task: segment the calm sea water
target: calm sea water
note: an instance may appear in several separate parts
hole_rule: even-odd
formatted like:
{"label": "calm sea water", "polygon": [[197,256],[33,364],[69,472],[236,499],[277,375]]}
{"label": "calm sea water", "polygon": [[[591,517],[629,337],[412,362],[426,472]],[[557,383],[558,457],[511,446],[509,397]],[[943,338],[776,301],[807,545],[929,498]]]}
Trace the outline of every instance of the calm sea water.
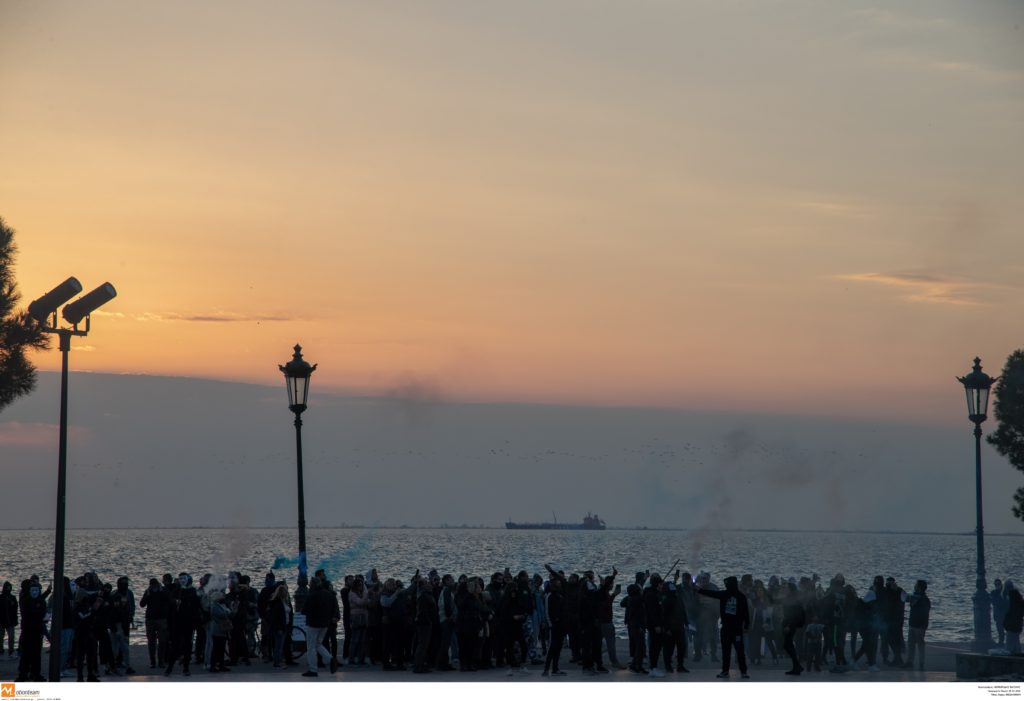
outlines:
{"label": "calm sea water", "polygon": [[[972,638],[971,598],[975,575],[975,541],[974,536],[889,534],[838,534],[659,531],[554,532],[459,529],[309,529],[307,541],[311,570],[324,566],[332,579],[376,567],[382,577],[397,576],[407,581],[415,569],[486,575],[507,567],[542,573],[545,561],[567,571],[590,569],[606,574],[616,565],[628,583],[637,570],[665,571],[679,557],[683,569],[708,571],[718,581],[730,574],[750,573],[766,581],[773,574],[785,577],[817,573],[826,581],[839,571],[863,594],[875,574],[892,575],[908,591],[918,577],[928,580],[932,607],[930,639],[962,642]],[[66,573],[72,577],[92,569],[106,582],[127,574],[139,598],[150,577],[187,571],[195,576],[237,570],[250,575],[258,587],[276,560],[281,566],[274,573],[294,583],[295,569],[283,560],[296,556],[296,529],[183,529],[179,530],[74,530],[67,532]],[[52,578],[53,535],[44,531],[0,531],[0,580],[20,581],[37,572],[46,583]],[[1024,582],[1024,537],[987,537],[986,556],[989,583],[997,576]]]}

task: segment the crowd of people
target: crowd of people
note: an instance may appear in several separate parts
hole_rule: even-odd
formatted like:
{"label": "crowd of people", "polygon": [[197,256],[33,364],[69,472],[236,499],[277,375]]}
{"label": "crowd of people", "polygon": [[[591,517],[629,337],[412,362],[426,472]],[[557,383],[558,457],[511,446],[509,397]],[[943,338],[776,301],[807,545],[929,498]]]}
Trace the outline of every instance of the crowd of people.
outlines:
{"label": "crowd of people", "polygon": [[[749,677],[749,668],[789,656],[788,676],[810,671],[879,670],[879,665],[922,670],[931,605],[925,580],[918,580],[909,594],[891,578],[876,577],[861,594],[838,573],[825,585],[816,575],[797,578],[726,577],[721,588],[704,571],[695,577],[677,569],[671,577],[639,571],[623,591],[617,570],[603,577],[589,571],[568,574],[545,565],[547,577],[504,569],[488,577],[415,572],[407,583],[395,578],[382,579],[374,569],[333,583],[322,569],[309,578],[300,575],[294,593],[270,571],[259,590],[239,571],[225,576],[203,575],[196,584],[188,573],[151,579],[138,602],[126,576],[105,584],[92,572],[63,582],[60,670],[83,681],[99,681],[101,668],[106,675],[135,674],[129,642],[138,609],[143,609],[149,667],[170,676],[178,666],[187,677],[194,663],[210,673],[228,672],[234,665],[268,664],[281,671],[305,661],[304,678],[345,667],[380,666],[384,671],[441,672],[507,668],[507,675],[531,674],[530,665],[543,666],[543,676],[562,676],[562,654],[585,675],[608,673],[609,667],[657,677],[688,673],[687,661],[708,658],[723,665],[719,678],[729,678],[733,653],[742,678]],[[44,681],[40,667],[43,641],[55,634],[47,627],[50,592],[35,576],[22,582],[17,598],[9,581],[0,595],[0,653],[6,636],[9,656],[15,656],[15,629],[20,621],[18,681]],[[1024,607],[1021,593],[1011,581],[996,581],[990,598],[1000,645],[1019,655]],[[619,661],[614,612],[616,602],[624,611],[629,661]]]}

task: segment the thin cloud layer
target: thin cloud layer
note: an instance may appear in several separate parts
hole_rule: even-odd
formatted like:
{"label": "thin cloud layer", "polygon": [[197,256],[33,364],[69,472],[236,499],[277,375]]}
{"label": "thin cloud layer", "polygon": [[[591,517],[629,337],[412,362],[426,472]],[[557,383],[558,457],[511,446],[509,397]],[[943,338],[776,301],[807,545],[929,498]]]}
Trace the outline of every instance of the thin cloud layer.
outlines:
{"label": "thin cloud layer", "polygon": [[913,302],[954,305],[976,305],[981,303],[972,294],[981,286],[976,283],[959,281],[931,274],[905,273],[857,273],[837,276],[838,279],[879,284],[884,286],[899,288],[905,291],[904,299]]}
{"label": "thin cloud layer", "polygon": [[117,318],[125,318],[142,322],[177,322],[181,321],[226,323],[249,322],[276,322],[293,321],[297,318],[284,315],[264,314],[247,314],[221,311],[192,313],[170,312],[144,312],[136,314],[126,314],[119,312],[104,312],[98,310],[93,314]]}

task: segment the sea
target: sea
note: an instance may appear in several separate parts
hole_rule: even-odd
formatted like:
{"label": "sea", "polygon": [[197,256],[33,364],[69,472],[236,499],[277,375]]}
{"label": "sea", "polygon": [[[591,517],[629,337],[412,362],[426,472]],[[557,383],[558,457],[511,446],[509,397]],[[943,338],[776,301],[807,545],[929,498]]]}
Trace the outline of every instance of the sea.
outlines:
{"label": "sea", "polygon": [[[672,566],[695,574],[704,570],[720,583],[725,576],[749,573],[767,582],[772,574],[784,578],[818,574],[825,585],[838,572],[863,595],[875,575],[892,576],[909,592],[917,579],[927,580],[932,603],[929,640],[966,642],[973,637],[972,597],[976,575],[976,539],[972,534],[839,533],[678,530],[534,531],[463,528],[422,529],[370,527],[307,529],[307,548],[310,571],[323,567],[332,580],[375,568],[381,576],[409,580],[415,571],[488,576],[505,568],[543,574],[545,563],[567,572],[591,569],[602,575],[617,567],[624,589],[637,571],[668,572]],[[194,529],[69,530],[66,537],[65,574],[71,578],[93,570],[106,582],[126,574],[138,600],[151,577],[188,572],[197,580],[203,573],[224,574],[235,570],[251,576],[254,586],[261,587],[268,570],[294,584],[296,576],[297,529]],[[38,530],[0,530],[0,580],[17,583],[35,573],[47,584],[53,575],[53,531]],[[996,577],[1024,582],[1024,536],[987,536],[985,542],[988,584]],[[137,610],[137,637],[143,637],[143,610]],[[621,607],[615,607],[620,636],[624,634]]]}

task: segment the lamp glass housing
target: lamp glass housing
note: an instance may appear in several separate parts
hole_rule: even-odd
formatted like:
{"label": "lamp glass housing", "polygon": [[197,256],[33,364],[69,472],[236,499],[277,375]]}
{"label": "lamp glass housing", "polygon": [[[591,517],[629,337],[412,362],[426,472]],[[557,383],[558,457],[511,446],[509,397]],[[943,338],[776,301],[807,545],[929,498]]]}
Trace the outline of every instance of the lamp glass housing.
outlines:
{"label": "lamp glass housing", "polygon": [[311,365],[302,358],[301,346],[297,344],[294,348],[293,359],[286,364],[278,367],[284,375],[289,404],[289,408],[297,413],[304,411],[307,405],[311,376],[317,365]]}

